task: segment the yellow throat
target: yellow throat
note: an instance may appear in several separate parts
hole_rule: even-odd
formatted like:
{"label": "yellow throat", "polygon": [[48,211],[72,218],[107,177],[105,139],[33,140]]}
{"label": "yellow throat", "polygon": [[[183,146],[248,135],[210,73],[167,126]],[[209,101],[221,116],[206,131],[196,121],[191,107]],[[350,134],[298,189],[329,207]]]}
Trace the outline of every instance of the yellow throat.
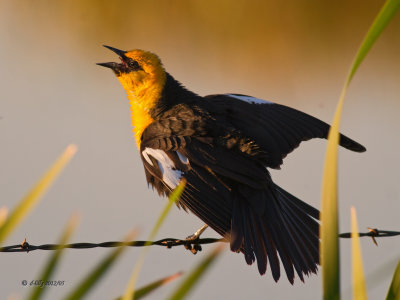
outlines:
{"label": "yellow throat", "polygon": [[150,110],[155,107],[161,96],[166,79],[166,73],[158,56],[150,52],[139,50],[133,50],[125,53],[126,56],[138,62],[142,69],[134,72],[126,73],[122,73],[117,77],[125,90],[126,90],[130,104],[132,123],[138,148],[140,149],[141,136],[146,127],[155,120],[150,115]]}

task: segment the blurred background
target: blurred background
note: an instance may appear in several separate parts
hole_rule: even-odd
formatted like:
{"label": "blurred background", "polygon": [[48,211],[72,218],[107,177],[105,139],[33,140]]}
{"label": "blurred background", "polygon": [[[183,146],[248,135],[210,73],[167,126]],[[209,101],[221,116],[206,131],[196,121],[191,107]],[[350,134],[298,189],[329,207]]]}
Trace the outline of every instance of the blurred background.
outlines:
{"label": "blurred background", "polygon": [[[110,70],[95,66],[96,62],[116,61],[116,57],[103,44],[127,50],[141,48],[158,53],[168,71],[188,88],[202,95],[231,92],[247,94],[291,106],[330,122],[351,62],[368,28],[384,2],[380,0],[328,1],[265,0],[121,1],[0,1],[0,206],[13,207],[69,143],[75,143],[80,147],[76,157],[31,215],[7,241],[6,245],[19,244],[26,237],[30,244],[55,243],[70,215],[77,210],[81,216],[81,224],[71,242],[99,242],[120,239],[134,227],[140,230],[140,239],[146,239],[166,201],[148,188],[132,132],[128,102],[123,89]],[[398,14],[369,53],[352,82],[346,98],[341,131],[366,146],[368,151],[362,155],[340,149],[340,232],[350,232],[350,206],[356,206],[360,231],[370,227],[398,231],[400,203],[399,182],[400,82],[400,18]],[[255,266],[247,266],[242,255],[226,251],[189,297],[193,299],[309,299],[321,299],[321,274],[311,276],[304,284],[297,279],[292,287],[283,276],[276,284],[269,273],[260,277]],[[321,178],[326,142],[314,140],[303,144],[285,160],[281,171],[271,171],[275,182],[298,197],[319,208]],[[400,254],[400,237],[378,239],[378,248],[368,239],[362,238],[364,264],[370,299],[383,299]],[[19,299],[28,293],[30,287],[23,287],[21,281],[38,279],[38,273],[51,253],[37,251],[27,254],[0,253],[0,298],[13,297]],[[212,246],[206,246],[195,256],[180,247],[169,250],[152,246],[139,279],[138,286],[179,271],[185,271],[195,266]],[[67,250],[59,268],[51,280],[65,280],[64,287],[50,287],[46,299],[58,299],[74,286],[110,250],[92,249],[88,250]],[[113,299],[123,292],[141,248],[129,249],[87,299]],[[174,208],[158,236],[184,238],[203,225],[196,217]],[[351,298],[350,240],[341,240],[342,295],[345,300]],[[159,289],[150,299],[165,299],[176,285],[177,281]],[[210,229],[203,237],[217,236]]]}

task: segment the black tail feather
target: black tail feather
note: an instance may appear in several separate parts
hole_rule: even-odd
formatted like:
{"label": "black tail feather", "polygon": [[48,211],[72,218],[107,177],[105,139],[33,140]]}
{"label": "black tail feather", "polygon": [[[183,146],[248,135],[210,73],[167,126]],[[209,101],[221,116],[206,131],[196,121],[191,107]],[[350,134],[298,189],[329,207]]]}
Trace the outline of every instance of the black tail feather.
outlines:
{"label": "black tail feather", "polygon": [[[291,211],[286,208],[285,211],[288,221],[293,220],[294,226],[302,224],[302,227],[297,229],[296,233],[302,238],[302,240],[311,254],[312,256],[312,265],[316,260],[318,263],[319,257],[319,250],[318,237],[315,233],[319,231],[319,227],[314,227],[314,224],[311,222],[315,222],[314,220],[306,222],[306,223],[302,221],[309,216],[303,215],[300,212],[295,212]],[[302,216],[305,218],[300,219]],[[312,226],[310,226],[310,222]]]}
{"label": "black tail feather", "polygon": [[[271,270],[274,280],[277,281],[280,277],[280,268],[278,254],[278,252],[280,256],[286,272],[290,278],[294,278],[294,274],[293,265],[289,255],[288,256],[281,244],[279,237],[277,239],[273,230],[271,231],[262,223],[261,219],[258,219],[259,227],[262,228],[262,233],[263,233],[262,237],[264,241],[269,241],[264,243],[271,268]],[[293,283],[293,281],[290,282]]]}
{"label": "black tail feather", "polygon": [[297,240],[295,234],[293,234],[293,230],[288,222],[283,218],[281,208],[277,205],[276,201],[273,201],[272,204],[274,207],[274,211],[276,215],[278,224],[277,223],[278,228],[281,232],[281,237],[286,245],[286,247],[290,248],[293,254],[292,259],[295,268],[301,281],[304,281],[303,274],[304,270],[306,269],[305,260],[304,254],[301,248],[300,249],[301,245],[299,245]]}
{"label": "black tail feather", "polygon": [[292,203],[292,204],[297,206],[300,210],[304,211],[307,214],[318,220],[320,215],[319,211],[317,209],[303,201],[294,196],[278,186],[278,185],[274,184],[274,189],[278,192],[282,194],[282,195],[281,199],[288,203]]}
{"label": "black tail feather", "polygon": [[[280,261],[290,283],[294,283],[295,274],[304,282],[304,275],[317,272],[317,266],[319,262],[319,226],[318,222],[319,214],[318,210],[300,200],[282,189],[271,181],[269,185],[257,190],[249,188],[245,185],[238,185],[233,188],[229,189],[217,179],[210,184],[210,177],[208,181],[199,179],[206,176],[206,171],[199,169],[196,175],[197,181],[193,185],[190,179],[180,200],[179,205],[192,211],[221,235],[230,239],[231,251],[243,253],[247,264],[252,264],[257,261],[258,270],[260,274],[265,274],[269,266],[273,279],[277,282],[281,276]],[[262,204],[255,203],[262,200]],[[215,193],[216,189],[220,193]]]}
{"label": "black tail feather", "polygon": [[257,258],[257,265],[259,272],[262,275],[266,273],[268,260],[267,259],[266,248],[265,250],[264,243],[259,238],[259,236],[262,236],[257,223],[256,221],[257,219],[254,213],[250,211],[251,217],[251,219],[248,219],[248,226],[252,226],[250,227],[253,228],[252,233],[252,241],[255,255]]}
{"label": "black tail feather", "polygon": [[300,200],[274,184],[269,190],[259,191],[264,193],[265,209],[263,213],[255,212],[253,207],[247,202],[246,198],[235,199],[233,206],[231,250],[236,251],[241,250],[244,254],[247,264],[253,263],[256,258],[260,274],[265,274],[269,262],[273,278],[276,282],[280,276],[278,253],[281,260],[289,281],[294,284],[294,269],[300,279],[304,282],[304,275],[317,272],[317,266],[319,262],[319,225],[316,220],[319,216],[318,210]]}

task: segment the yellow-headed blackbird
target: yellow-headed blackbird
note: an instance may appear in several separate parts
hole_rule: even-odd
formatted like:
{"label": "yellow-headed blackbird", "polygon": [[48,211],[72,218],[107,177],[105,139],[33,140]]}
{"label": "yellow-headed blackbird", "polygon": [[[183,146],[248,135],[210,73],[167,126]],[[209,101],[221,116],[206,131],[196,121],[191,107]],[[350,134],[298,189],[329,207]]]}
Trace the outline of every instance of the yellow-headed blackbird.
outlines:
{"label": "yellow-headed blackbird", "polygon": [[[275,282],[280,278],[280,258],[289,281],[293,284],[295,271],[301,280],[312,272],[316,273],[319,260],[319,211],[284,190],[274,183],[267,168],[279,169],[283,159],[303,141],[313,138],[327,138],[329,125],[307,114],[286,106],[239,94],[223,94],[200,96],[186,89],[165,70],[158,56],[150,52],[141,50],[123,51],[105,45],[120,57],[121,63],[110,62],[98,64],[112,69],[127,93],[131,105],[132,121],[136,139],[145,171],[147,182],[162,195],[168,196],[184,177],[187,184],[178,206],[193,213],[221,235],[229,239],[231,251],[243,252],[247,265],[257,261],[259,273],[265,274],[268,262]],[[341,134],[340,145],[352,151],[361,152],[366,150],[363,146]]]}

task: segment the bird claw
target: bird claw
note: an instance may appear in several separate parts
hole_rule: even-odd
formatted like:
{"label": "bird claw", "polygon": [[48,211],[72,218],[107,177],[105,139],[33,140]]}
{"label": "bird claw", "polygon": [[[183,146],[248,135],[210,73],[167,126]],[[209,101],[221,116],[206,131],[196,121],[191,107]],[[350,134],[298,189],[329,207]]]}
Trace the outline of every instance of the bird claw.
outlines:
{"label": "bird claw", "polygon": [[191,235],[185,239],[185,243],[184,246],[186,250],[190,250],[194,255],[198,253],[196,252],[202,251],[202,247],[201,246],[198,242],[199,242],[199,237],[194,235]]}

